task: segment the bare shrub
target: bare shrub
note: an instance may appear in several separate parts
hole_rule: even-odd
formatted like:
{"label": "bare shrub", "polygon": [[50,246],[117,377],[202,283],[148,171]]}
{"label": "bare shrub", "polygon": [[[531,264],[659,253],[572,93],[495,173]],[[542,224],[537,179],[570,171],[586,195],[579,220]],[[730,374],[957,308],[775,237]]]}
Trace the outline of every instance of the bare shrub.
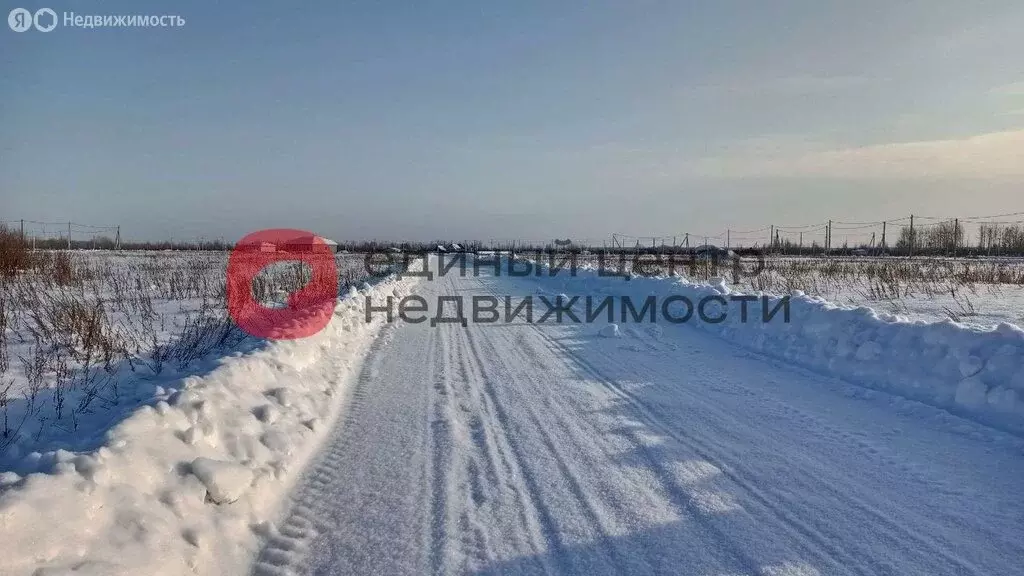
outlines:
{"label": "bare shrub", "polygon": [[[84,415],[109,409],[139,395],[131,388],[149,376],[166,372],[169,364],[184,370],[218,350],[235,345],[247,337],[227,314],[226,252],[158,253],[91,253],[61,250],[25,250],[19,235],[6,231],[0,234],[0,246],[14,245],[15,251],[3,250],[4,267],[0,272],[0,453],[22,438],[42,438],[50,429],[78,431]],[[299,289],[311,280],[310,266],[289,261],[258,276],[251,287],[261,302]],[[338,280],[343,287],[365,277],[362,254],[337,255]]]}
{"label": "bare shrub", "polygon": [[12,231],[0,223],[0,277],[13,277],[32,266],[32,254],[19,232]]}

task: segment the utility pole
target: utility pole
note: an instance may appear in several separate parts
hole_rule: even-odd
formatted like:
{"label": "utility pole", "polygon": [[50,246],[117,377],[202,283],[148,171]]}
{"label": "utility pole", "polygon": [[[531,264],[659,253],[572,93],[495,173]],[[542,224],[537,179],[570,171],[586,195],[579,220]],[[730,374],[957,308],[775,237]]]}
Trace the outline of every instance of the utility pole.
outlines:
{"label": "utility pole", "polygon": [[116,250],[120,250],[120,226],[117,226],[115,242],[115,248]]}
{"label": "utility pole", "polygon": [[24,244],[25,240],[24,225],[24,221],[22,218],[20,221],[20,235],[22,244]]}
{"label": "utility pole", "polygon": [[883,251],[885,249],[886,239],[886,226],[887,222],[883,221],[883,225],[881,239],[880,247]]}
{"label": "utility pole", "polygon": [[803,233],[802,230],[799,234],[799,240],[798,255],[802,255],[803,237]]}
{"label": "utility pole", "polygon": [[727,229],[727,236],[726,249],[729,250],[731,249],[731,230]]}
{"label": "utility pole", "polygon": [[770,250],[774,249],[775,245],[775,229],[773,224],[771,225],[770,226]]}
{"label": "utility pole", "polygon": [[914,228],[914,216],[912,213],[910,216],[910,238],[909,255],[912,257],[914,254],[914,245],[916,244],[916,240]]}
{"label": "utility pole", "polygon": [[831,247],[832,223],[831,218],[828,222],[826,232],[826,252],[830,251]]}
{"label": "utility pole", "polygon": [[67,230],[68,234],[67,241],[67,248],[70,252],[71,248],[71,228],[72,224],[69,220]]}
{"label": "utility pole", "polygon": [[953,240],[953,257],[956,257],[959,239],[959,222],[958,218],[954,219]]}

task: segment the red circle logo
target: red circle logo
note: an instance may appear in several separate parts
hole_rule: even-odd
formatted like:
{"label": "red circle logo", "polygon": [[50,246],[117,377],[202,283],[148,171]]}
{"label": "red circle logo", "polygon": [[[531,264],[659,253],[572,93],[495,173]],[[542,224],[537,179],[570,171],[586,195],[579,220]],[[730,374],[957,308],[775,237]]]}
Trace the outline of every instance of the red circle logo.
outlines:
{"label": "red circle logo", "polygon": [[[317,333],[329,324],[337,300],[338,290],[338,278],[333,245],[311,232],[292,229],[268,229],[250,233],[237,242],[229,257],[227,272],[227,299],[229,315],[242,330],[256,337],[279,340],[304,338]],[[289,293],[286,303],[278,306],[269,306],[260,301],[254,291],[254,282],[262,270],[277,262],[301,262],[309,267],[308,281],[299,289]]]}

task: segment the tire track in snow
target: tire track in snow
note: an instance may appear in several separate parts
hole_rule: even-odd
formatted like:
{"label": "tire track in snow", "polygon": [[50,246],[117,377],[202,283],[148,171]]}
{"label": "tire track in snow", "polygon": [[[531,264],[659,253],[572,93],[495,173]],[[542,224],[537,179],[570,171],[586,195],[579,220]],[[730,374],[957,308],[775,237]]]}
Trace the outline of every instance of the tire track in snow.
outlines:
{"label": "tire track in snow", "polygon": [[[318,461],[301,478],[292,503],[279,529],[272,529],[252,571],[258,576],[290,576],[300,574],[353,574],[379,570],[388,573],[424,573],[428,568],[431,543],[421,527],[429,525],[429,480],[425,478],[428,428],[428,391],[418,386],[406,387],[383,351],[391,348],[391,336],[374,345]],[[422,331],[406,344],[430,350],[434,332]],[[398,338],[412,332],[402,325],[386,327]]]}
{"label": "tire track in snow", "polygon": [[[526,323],[528,327],[546,343],[549,350],[557,352],[554,356],[569,360],[614,394],[634,406],[643,420],[689,449],[708,462],[719,462],[718,468],[731,481],[750,495],[778,518],[781,527],[807,543],[808,550],[817,550],[818,560],[831,565],[832,573],[844,573],[859,562],[830,543],[828,538],[785,512],[781,507],[775,505],[759,490],[743,480],[727,466],[721,465],[722,459],[715,457],[704,447],[699,448],[660,418],[641,400],[617,383],[616,379],[603,372],[578,353],[549,335],[542,324]],[[667,480],[664,487],[679,507],[703,520],[705,515],[694,502],[694,497],[683,488]],[[731,550],[749,573],[759,573],[758,563],[739,546],[733,545]],[[732,540],[728,533],[714,523],[704,522],[705,526],[719,535],[724,543]],[[641,443],[637,443],[638,448],[647,455],[649,466],[661,468],[660,464]],[[670,471],[661,469],[662,478],[672,477]],[[496,297],[500,295],[492,288],[490,294]],[[879,572],[860,572],[864,574],[874,574]]]}
{"label": "tire track in snow", "polygon": [[[598,498],[594,497],[584,486],[580,477],[573,469],[564,453],[547,429],[553,426],[553,422],[544,422],[530,404],[524,404],[526,413],[537,432],[545,448],[552,458],[559,473],[568,486],[569,493],[576,499],[577,505],[602,543],[601,549],[608,551],[607,564],[617,572],[626,573],[625,566],[619,559],[618,548],[615,544],[606,523],[607,514],[599,510]],[[481,346],[474,337],[472,331],[466,331],[466,343],[474,359],[474,365],[481,378],[483,388],[491,402],[496,402],[497,393],[494,382],[498,381],[487,366],[481,359]],[[500,355],[497,349],[488,338],[481,338],[491,353],[504,367],[504,373],[513,374],[501,354],[507,354],[510,349],[505,347]],[[549,404],[553,414],[561,411],[553,405]]]}
{"label": "tire track in snow", "polygon": [[[494,557],[490,536],[480,518],[480,510],[488,504],[488,485],[497,484],[499,475],[493,456],[487,443],[480,415],[481,411],[472,394],[473,390],[455,340],[456,329],[445,326],[437,330],[443,343],[440,352],[444,359],[441,370],[434,374],[436,397],[434,403],[435,430],[444,430],[448,447],[444,454],[435,453],[435,468],[444,485],[434,490],[443,492],[443,504],[435,502],[436,515],[443,516],[444,531],[437,532],[441,546],[450,549],[438,557],[434,564],[435,573],[448,573],[465,570],[469,564],[485,564]],[[460,544],[457,551],[450,548],[453,542]]]}
{"label": "tire track in snow", "polygon": [[[538,480],[526,465],[526,456],[515,435],[509,433],[510,420],[506,408],[484,389],[485,403],[480,406],[485,407],[492,438],[506,470],[506,481],[514,482],[514,491],[521,510],[521,518],[527,529],[534,552],[556,551],[564,548],[559,536],[553,513],[541,497]],[[459,360],[459,367],[463,380],[468,383],[474,378],[477,383],[485,387],[486,383],[482,382],[475,366],[464,356],[465,336],[465,328],[450,328],[460,336],[459,345],[451,347]],[[551,566],[545,561],[541,561],[541,568],[545,574],[565,573],[563,566]]]}
{"label": "tire track in snow", "polygon": [[437,358],[441,357],[446,348],[443,344],[445,340],[445,333],[432,335],[427,367],[433,383],[433,392],[428,439],[430,459],[429,464],[430,491],[431,499],[430,504],[431,516],[429,526],[429,551],[431,574],[443,574],[447,536],[447,520],[448,485],[447,480],[453,442],[447,418],[443,411],[447,408],[444,400],[447,396],[449,387],[445,377],[449,363],[447,354],[443,358],[442,369],[437,371]]}
{"label": "tire track in snow", "polygon": [[[271,528],[266,535],[267,542],[255,562],[253,572],[254,576],[290,576],[307,573],[309,567],[307,563],[310,544],[325,527],[322,522],[317,526],[319,516],[315,508],[315,503],[321,501],[338,479],[339,465],[347,444],[340,432],[350,422],[359,420],[367,397],[368,380],[361,374],[352,390],[336,426],[336,431],[325,442],[326,449],[315,463],[305,479],[300,479],[293,502],[287,515],[279,527]],[[371,345],[370,358],[376,357],[373,352],[385,346],[391,339],[383,335]],[[385,327],[388,332],[395,327]]]}
{"label": "tire track in snow", "polygon": [[[591,501],[586,497],[575,474],[567,466],[564,458],[551,441],[550,436],[544,433],[544,424],[537,420],[531,412],[531,419],[544,440],[544,446],[552,457],[561,476],[570,485],[570,491],[593,526],[599,530],[601,538],[607,542],[607,534],[601,526],[601,518],[595,511]],[[474,379],[478,381],[485,400],[485,405],[497,406],[496,410],[503,410],[494,389],[494,380],[481,358],[473,337],[474,330],[463,330],[462,335],[462,343],[460,350],[469,350],[467,365],[470,369]],[[550,541],[555,541],[555,549],[564,548],[564,544],[557,535],[558,529],[553,521],[547,529],[552,532],[546,537]],[[536,492],[531,495],[531,500],[538,501],[543,499],[542,494]],[[502,424],[502,430],[506,431],[509,424]]]}
{"label": "tire track in snow", "polygon": [[[494,544],[510,545],[515,554],[541,556],[548,546],[543,527],[545,514],[531,498],[532,492],[524,478],[521,462],[510,445],[501,420],[481,397],[478,381],[463,353],[462,327],[441,324],[434,328],[439,345],[433,355],[441,360],[439,368],[430,369],[433,386],[431,437],[433,468],[433,482],[431,569],[434,574],[465,572],[472,569],[472,565],[485,566],[495,559]],[[537,564],[537,573],[554,573],[553,568],[542,561]],[[450,291],[456,290],[450,281],[444,285]]]}
{"label": "tire track in snow", "polygon": [[[662,481],[662,487],[670,501],[689,517],[697,522],[710,533],[714,533],[726,557],[722,559],[723,563],[730,564],[750,574],[760,573],[758,562],[738,545],[695,504],[693,496],[680,486]],[[549,434],[544,431],[555,422],[571,420],[567,418],[552,418],[548,415],[549,423],[545,424],[528,402],[524,404],[546,447],[553,455],[562,474],[572,485],[572,491],[584,509],[593,526],[599,530],[601,539],[606,543],[601,547],[613,552],[609,562],[615,563],[616,548],[603,524],[602,515],[595,510],[594,499],[587,496],[578,478],[570,469],[564,457]],[[510,361],[508,351],[518,347],[510,341],[500,349],[488,338],[483,338],[497,364],[502,365],[505,375],[513,372],[534,384],[534,390],[539,394],[545,394],[544,390],[531,371],[521,367],[528,366],[535,357],[522,356],[517,358],[518,362]],[[529,333],[540,336],[548,351],[566,354],[565,358],[576,358],[575,354],[546,334],[539,324],[527,323]],[[641,443],[635,442],[635,447],[647,455],[648,464],[654,468],[660,468],[657,459],[652,457]],[[480,359],[480,353],[471,336],[467,335],[468,342],[482,372],[484,364]],[[491,296],[499,297],[497,292],[485,286]],[[670,474],[662,468],[660,478],[667,478]],[[557,404],[547,404],[553,411],[558,412]],[[485,388],[493,380],[484,376]],[[597,376],[598,381],[604,380],[603,376]],[[493,384],[490,388],[493,395]],[[567,415],[562,411],[561,416]]]}

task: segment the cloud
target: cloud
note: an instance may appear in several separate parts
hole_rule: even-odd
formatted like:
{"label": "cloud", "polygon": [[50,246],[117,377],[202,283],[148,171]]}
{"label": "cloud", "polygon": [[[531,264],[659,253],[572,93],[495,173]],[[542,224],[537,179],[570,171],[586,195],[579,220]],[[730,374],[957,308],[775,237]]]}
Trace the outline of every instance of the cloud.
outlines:
{"label": "cloud", "polygon": [[964,138],[909,142],[773,155],[736,154],[699,159],[689,166],[695,176],[716,178],[801,177],[851,179],[912,179],[967,178],[987,179],[1024,177],[1024,129],[982,134]]}
{"label": "cloud", "polygon": [[1024,81],[1012,83],[995,87],[989,90],[990,94],[1002,96],[1024,96]]}
{"label": "cloud", "polygon": [[687,91],[712,95],[731,94],[741,94],[755,96],[795,96],[820,94],[846,90],[861,87],[871,82],[870,78],[863,76],[841,75],[793,75],[768,78],[736,78],[717,83],[706,84],[688,88]]}

